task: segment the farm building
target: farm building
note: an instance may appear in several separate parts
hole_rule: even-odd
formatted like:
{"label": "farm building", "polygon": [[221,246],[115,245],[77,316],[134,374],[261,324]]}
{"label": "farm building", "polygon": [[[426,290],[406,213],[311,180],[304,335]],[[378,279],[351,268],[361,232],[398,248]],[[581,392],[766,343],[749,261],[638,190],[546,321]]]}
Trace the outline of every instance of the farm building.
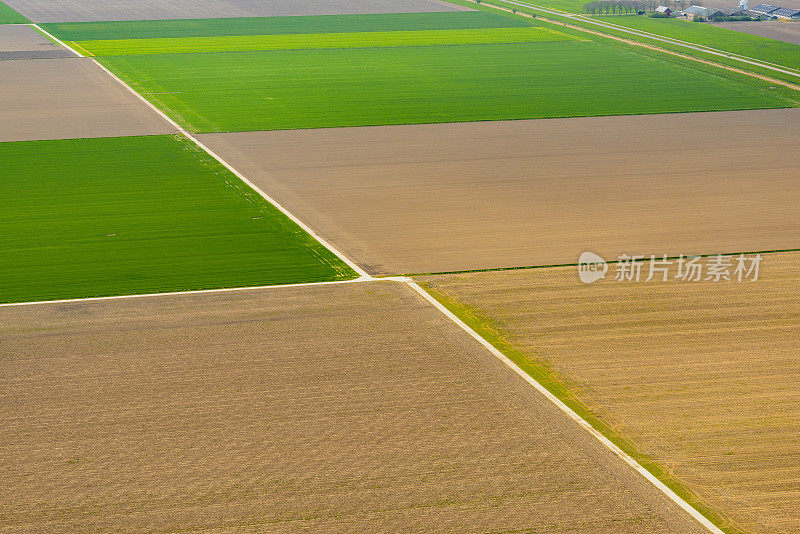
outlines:
{"label": "farm building", "polygon": [[683,15],[697,16],[707,18],[711,18],[717,16],[721,16],[725,14],[721,10],[712,8],[707,8],[700,6],[693,5],[683,11]]}
{"label": "farm building", "polygon": [[772,12],[771,16],[786,20],[800,20],[800,10],[794,9],[785,8],[781,8],[777,10]]}
{"label": "farm building", "polygon": [[746,11],[741,8],[737,7],[738,8],[723,8],[718,10],[721,16],[726,17],[730,17],[744,15]]}
{"label": "farm building", "polygon": [[664,6],[658,6],[655,11],[658,13],[667,14],[665,15],[670,15],[672,14],[672,10],[668,7]]}
{"label": "farm building", "polygon": [[776,6],[765,4],[760,4],[749,10],[753,13],[758,14],[756,15],[772,16],[772,13],[776,11],[782,9],[778,6]]}

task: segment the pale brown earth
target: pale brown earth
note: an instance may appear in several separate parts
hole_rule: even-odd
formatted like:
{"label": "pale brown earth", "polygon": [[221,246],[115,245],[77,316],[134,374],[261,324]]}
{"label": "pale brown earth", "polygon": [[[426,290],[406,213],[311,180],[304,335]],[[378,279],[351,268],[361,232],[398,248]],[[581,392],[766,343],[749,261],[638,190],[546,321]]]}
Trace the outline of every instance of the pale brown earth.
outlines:
{"label": "pale brown earth", "polygon": [[96,66],[90,59],[68,58],[67,59],[0,61],[0,133],[0,142],[51,139],[162,134],[175,132],[168,124],[133,95]]}
{"label": "pale brown earth", "polygon": [[[690,0],[682,7],[687,7],[691,5],[695,5],[720,9],[727,8],[737,8],[739,3],[738,0]],[[772,5],[788,8],[800,9],[800,0],[778,0],[774,1],[762,2]],[[749,4],[750,8],[755,7],[761,3],[759,0],[750,0]],[[663,5],[674,6],[668,2],[662,2]],[[677,6],[676,10],[680,10],[681,6]]]}
{"label": "pale brown earth", "polygon": [[68,50],[51,42],[29,26],[21,25],[0,25],[0,60],[11,59],[40,59],[58,57],[73,57],[74,55]]}
{"label": "pale brown earth", "polygon": [[761,22],[734,22],[714,23],[713,25],[726,28],[733,30],[769,38],[783,41],[800,45],[800,23],[786,23],[778,21],[765,21]]}
{"label": "pale brown earth", "polygon": [[271,0],[176,0],[169,2],[158,0],[132,0],[120,1],[98,0],[5,0],[7,4],[34,22],[63,22],[182,19],[323,15],[450,11],[462,11],[468,8],[436,0]]}
{"label": "pale brown earth", "polygon": [[[736,8],[738,5],[738,0],[703,0],[695,5],[701,5],[707,7],[712,7],[720,9],[723,8]],[[800,9],[800,0],[779,0],[775,1],[764,2],[768,4],[786,8]],[[750,0],[749,7],[752,8],[760,4],[761,2],[757,0]],[[689,2],[688,5],[692,5],[695,2]]]}
{"label": "pale brown earth", "polygon": [[758,282],[615,282],[613,265],[606,280],[588,286],[579,282],[576,267],[570,267],[429,277],[434,287],[472,307],[506,332],[510,341],[533,360],[549,362],[556,373],[596,413],[699,494],[750,532],[800,532],[800,354],[800,253],[764,255]]}
{"label": "pale brown earth", "polygon": [[367,283],[0,308],[0,503],[0,530],[42,532],[223,530],[353,532],[439,531],[624,532],[701,532],[698,524],[407,286],[391,282]]}
{"label": "pale brown earth", "polygon": [[591,250],[611,259],[621,254],[687,254],[800,248],[800,223],[795,210],[800,189],[794,146],[800,135],[800,109],[777,110],[400,126],[199,135],[200,139],[372,274],[417,273],[535,265],[574,263],[582,251]]}

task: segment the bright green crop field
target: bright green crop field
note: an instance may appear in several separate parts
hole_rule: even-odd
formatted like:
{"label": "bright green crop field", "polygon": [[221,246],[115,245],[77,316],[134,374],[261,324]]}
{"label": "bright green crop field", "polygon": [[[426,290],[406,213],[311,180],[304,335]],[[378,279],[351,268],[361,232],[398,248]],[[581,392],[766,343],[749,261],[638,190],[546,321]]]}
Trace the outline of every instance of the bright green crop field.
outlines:
{"label": "bright green crop field", "polygon": [[480,11],[458,12],[405,13],[397,14],[343,15],[209,19],[64,23],[41,24],[41,26],[60,39],[68,41],[169,38],[232,36],[247,35],[268,35],[402,31],[444,30],[451,29],[473,29],[528,26],[532,24],[526,20]]}
{"label": "bright green crop field", "polygon": [[212,132],[540,118],[790,107],[790,102],[764,89],[662,59],[595,42],[568,41],[541,43],[415,47],[124,56],[102,57],[101,61],[174,118],[195,131]]}
{"label": "bright green crop field", "polygon": [[0,303],[14,302],[333,280],[355,277],[349,268],[251,189],[187,140],[174,136],[135,137],[0,143],[0,224],[4,233],[0,245]]}
{"label": "bright green crop field", "polygon": [[420,46],[545,42],[571,40],[575,38],[554,30],[538,27],[506,28],[380,32],[271,35],[180,38],[115,40],[68,42],[72,46],[96,56],[214,52],[287,50],[385,47]]}
{"label": "bright green crop field", "polygon": [[600,20],[623,26],[714,48],[728,52],[782,65],[800,70],[800,46],[794,44],[739,32],[702,23],[697,23],[676,19],[657,19],[645,16],[627,15],[594,17]]}
{"label": "bright green crop field", "polygon": [[0,24],[8,24],[29,23],[30,21],[4,3],[0,1]]}

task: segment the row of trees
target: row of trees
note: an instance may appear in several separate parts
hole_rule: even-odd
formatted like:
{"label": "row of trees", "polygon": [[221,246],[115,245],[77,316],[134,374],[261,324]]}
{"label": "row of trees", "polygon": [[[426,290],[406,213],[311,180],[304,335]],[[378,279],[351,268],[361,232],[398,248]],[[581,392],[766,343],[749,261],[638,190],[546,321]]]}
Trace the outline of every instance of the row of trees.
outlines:
{"label": "row of trees", "polygon": [[587,14],[626,14],[644,12],[653,12],[658,6],[663,5],[670,7],[673,11],[682,10],[691,5],[702,5],[702,0],[695,0],[693,1],[685,0],[595,0],[586,4],[583,9]]}

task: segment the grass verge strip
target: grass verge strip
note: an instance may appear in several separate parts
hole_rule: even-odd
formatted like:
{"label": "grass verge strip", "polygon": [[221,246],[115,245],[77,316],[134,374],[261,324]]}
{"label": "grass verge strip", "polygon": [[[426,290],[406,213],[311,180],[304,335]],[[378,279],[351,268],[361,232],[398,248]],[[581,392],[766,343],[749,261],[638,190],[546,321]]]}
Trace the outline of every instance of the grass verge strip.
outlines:
{"label": "grass verge strip", "polygon": [[430,282],[414,280],[435,299],[560,400],[611,441],[712,522],[727,533],[738,534],[742,531],[730,522],[717,510],[711,507],[694,492],[673,476],[662,466],[650,457],[638,450],[634,443],[616,431],[593,413],[577,396],[575,386],[566,382],[564,378],[557,375],[547,362],[532,359],[514,346],[508,333],[488,317],[484,316],[477,308],[467,305],[440,291]]}
{"label": "grass verge strip", "polygon": [[[548,12],[544,12],[535,7],[522,7],[516,4],[510,4],[501,0],[492,0],[491,4],[477,4],[468,0],[453,0],[453,3],[466,6],[479,6],[479,9],[501,13],[505,10],[513,10],[519,16],[526,15],[536,17],[541,15],[541,20],[558,24],[570,25],[596,33],[628,40],[672,52],[685,55],[699,60],[712,62],[716,65],[736,68],[796,85],[798,81],[796,76],[760,66],[742,62],[734,58],[693,49],[674,43],[670,43],[659,40],[656,35],[652,38],[631,34],[622,28],[618,29],[597,26],[588,20],[574,17],[569,18]],[[567,26],[562,26],[564,33],[570,34],[574,32],[585,33]],[[665,52],[656,52],[664,56]]]}
{"label": "grass verge strip", "polygon": [[611,23],[635,30],[639,30],[712,48],[800,70],[800,45],[785,42],[714,26],[704,23],[697,23],[676,19],[657,19],[645,16],[629,15],[592,17],[601,22]]}
{"label": "grass verge strip", "polygon": [[[408,277],[439,276],[444,275],[465,274],[491,272],[499,272],[528,270],[573,267],[578,267],[580,263],[564,263],[560,264],[532,265],[525,265],[509,267],[486,268],[420,273],[415,273],[384,275],[377,275],[376,278],[386,278],[399,276]],[[741,252],[736,252],[705,254],[698,254],[692,257],[707,258],[721,256],[726,257],[743,255],[748,256],[759,254],[778,254],[792,252],[800,252],[800,249],[791,249],[764,250]],[[640,262],[644,263],[650,261],[650,257],[630,260],[634,263]],[[617,264],[621,262],[620,260],[607,260],[606,263],[610,265]],[[677,260],[681,256],[668,256],[666,260]]]}

